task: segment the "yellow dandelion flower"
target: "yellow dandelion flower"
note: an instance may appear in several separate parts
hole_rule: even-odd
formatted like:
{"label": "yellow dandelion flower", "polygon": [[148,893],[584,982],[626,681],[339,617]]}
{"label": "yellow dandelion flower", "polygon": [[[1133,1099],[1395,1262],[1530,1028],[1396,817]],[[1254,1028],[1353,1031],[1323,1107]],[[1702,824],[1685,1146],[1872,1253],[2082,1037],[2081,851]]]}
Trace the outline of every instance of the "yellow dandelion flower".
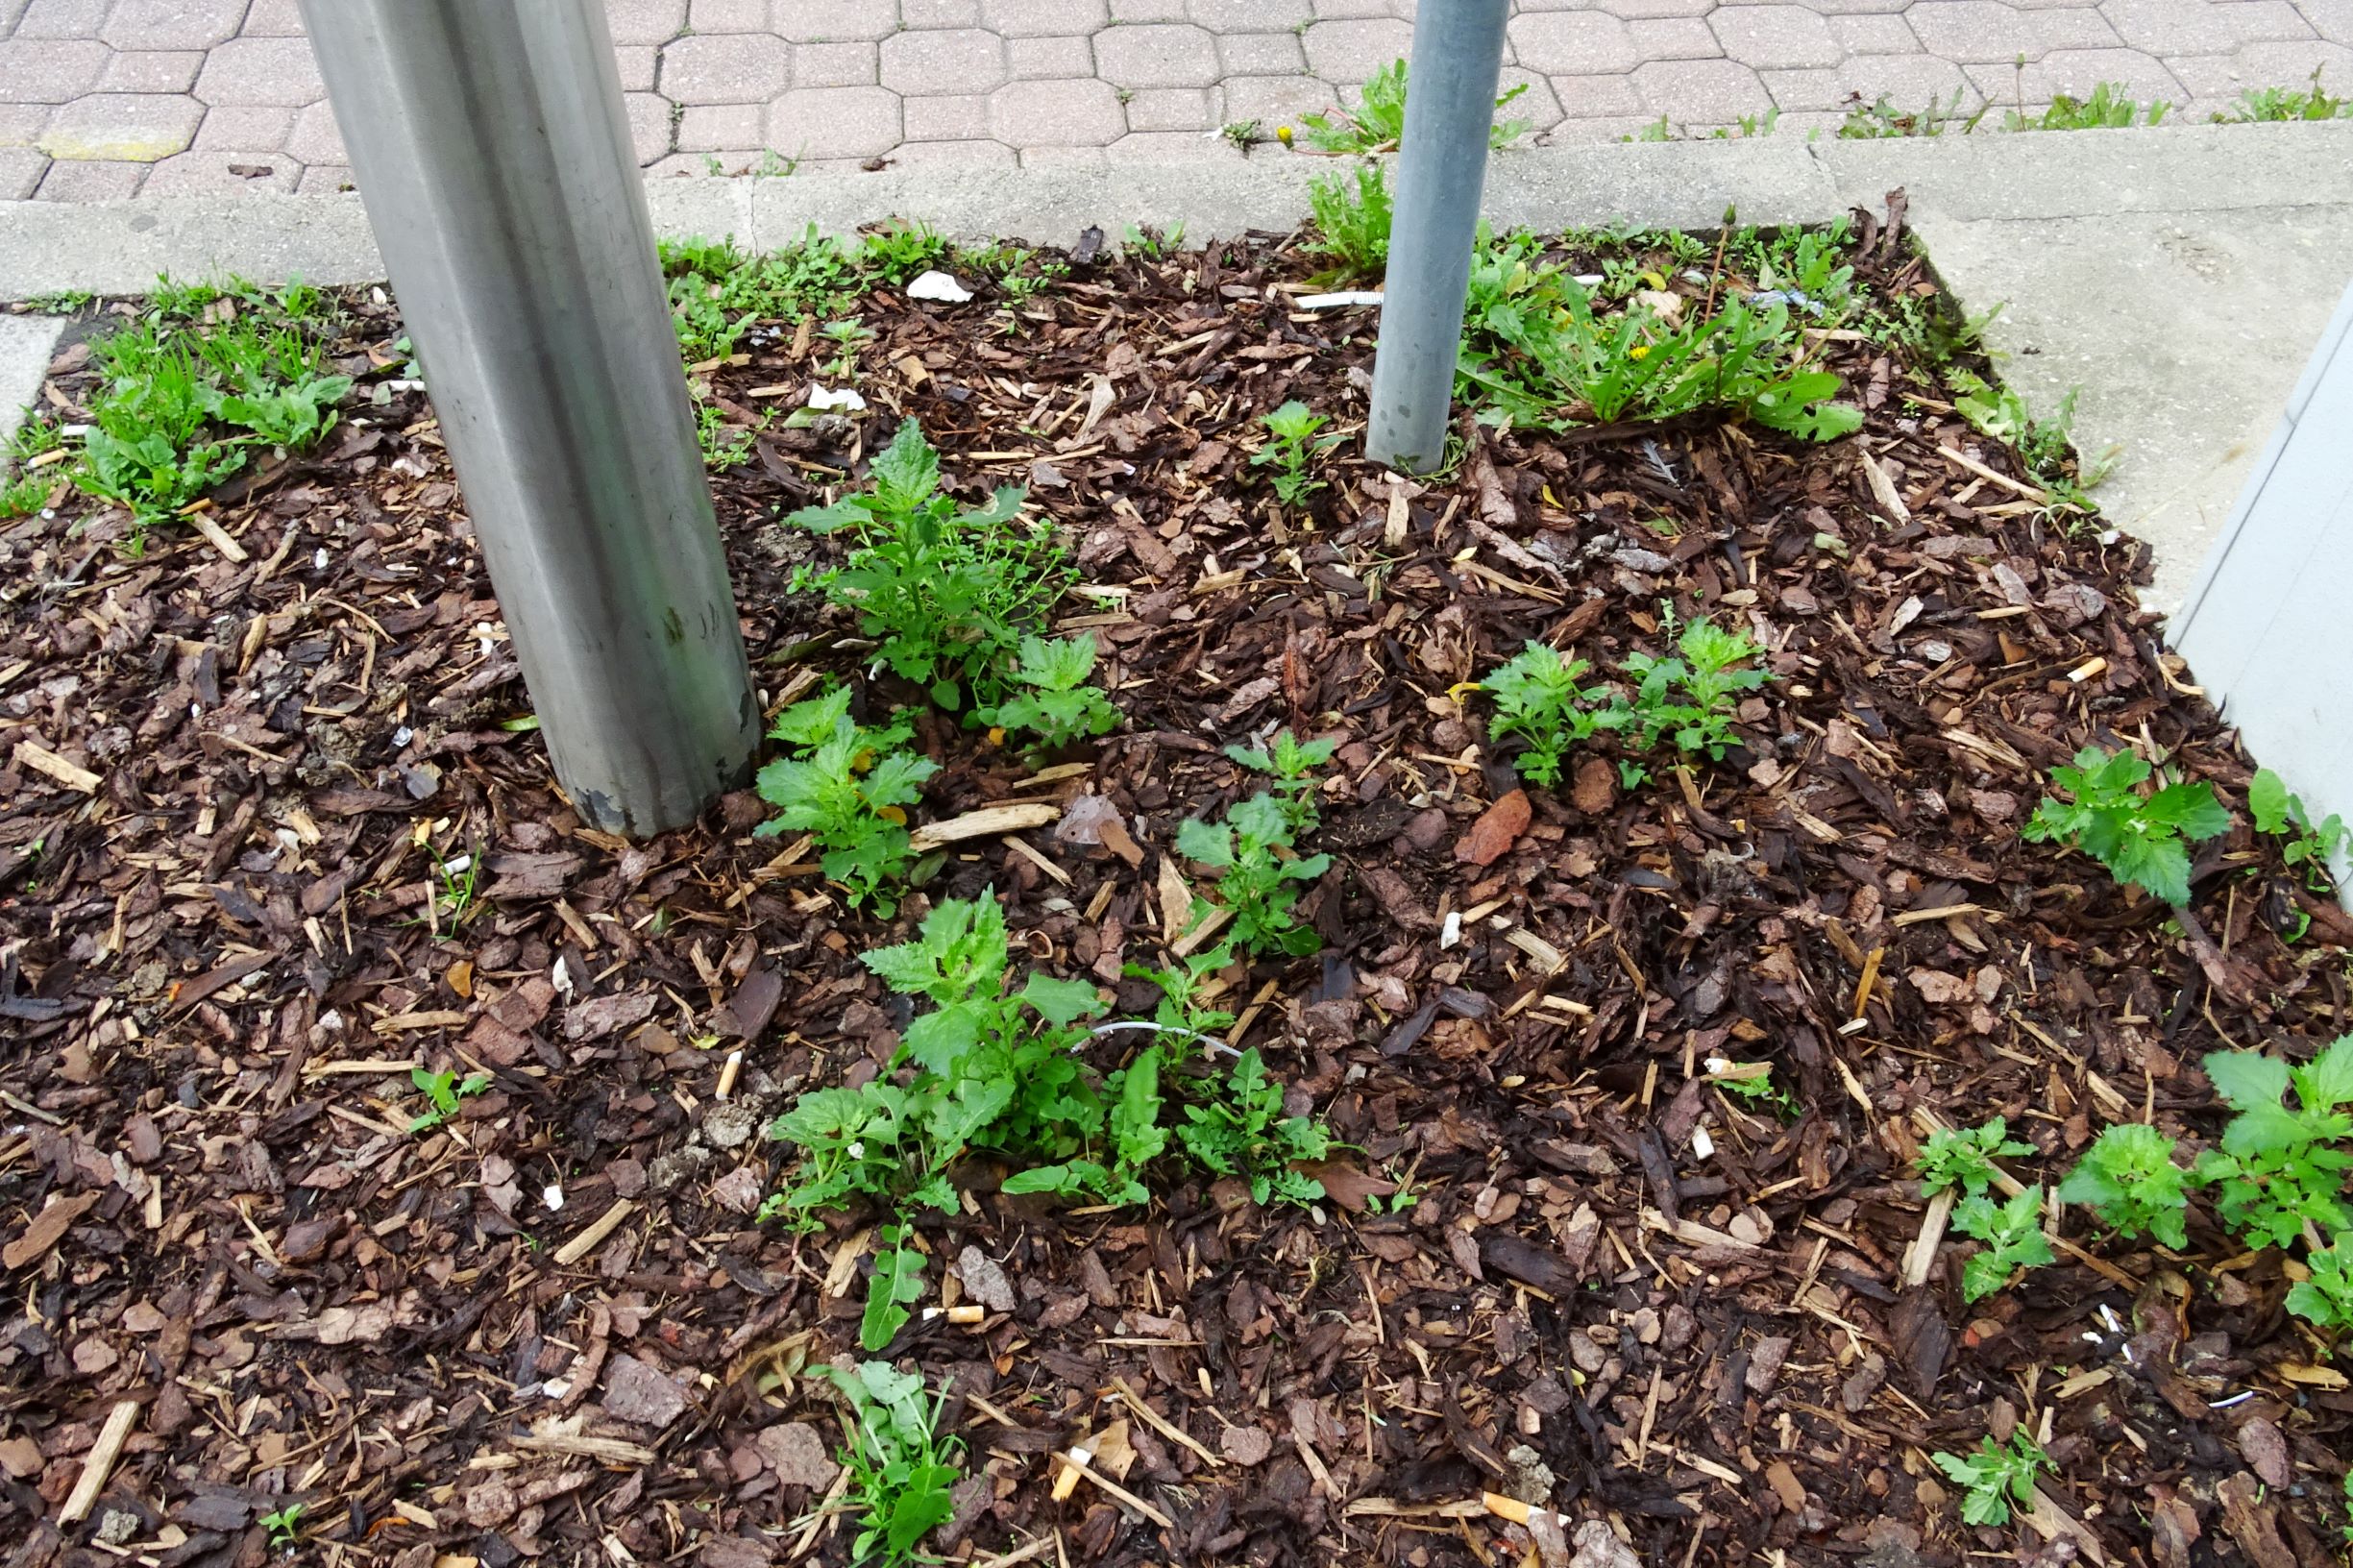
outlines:
{"label": "yellow dandelion flower", "polygon": [[1630,347],[1628,352],[1630,358],[1636,360],[1644,359],[1651,351],[1650,345],[1637,344]]}
{"label": "yellow dandelion flower", "polygon": [[1288,124],[1277,126],[1275,135],[1279,142],[1287,147],[1291,146],[1293,139],[1293,130]]}

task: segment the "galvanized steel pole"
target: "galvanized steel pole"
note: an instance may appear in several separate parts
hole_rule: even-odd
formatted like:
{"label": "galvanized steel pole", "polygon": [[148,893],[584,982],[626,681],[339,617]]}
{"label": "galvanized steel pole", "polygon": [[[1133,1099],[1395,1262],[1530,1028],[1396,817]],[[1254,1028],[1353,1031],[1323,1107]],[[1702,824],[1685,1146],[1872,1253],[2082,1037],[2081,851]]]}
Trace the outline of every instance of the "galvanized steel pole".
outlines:
{"label": "galvanized steel pole", "polygon": [[1510,0],[1445,0],[1422,8],[1414,29],[1407,105],[1366,446],[1368,458],[1407,473],[1426,472],[1441,464],[1472,256],[1483,185]]}
{"label": "galvanized steel pole", "polygon": [[398,296],[557,774],[585,821],[603,830],[639,836],[680,826],[747,775],[760,724],[601,0],[300,0],[302,12],[394,290]]}

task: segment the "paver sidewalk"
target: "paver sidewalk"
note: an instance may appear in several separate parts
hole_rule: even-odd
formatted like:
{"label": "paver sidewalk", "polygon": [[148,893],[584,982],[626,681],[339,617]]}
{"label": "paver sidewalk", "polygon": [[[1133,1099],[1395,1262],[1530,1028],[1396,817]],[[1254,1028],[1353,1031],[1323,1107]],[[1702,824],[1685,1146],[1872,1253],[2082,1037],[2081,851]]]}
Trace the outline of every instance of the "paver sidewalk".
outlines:
{"label": "paver sidewalk", "polygon": [[[1378,66],[1407,52],[1415,0],[606,0],[639,157],[651,171],[692,173],[856,167],[873,159],[996,164],[1243,157],[1217,130],[1255,119],[1265,131],[1346,96]],[[2353,0],[1517,0],[1506,75],[1530,88],[1513,108],[1549,140],[1617,137],[1659,118],[1702,129],[1779,109],[1783,135],[1836,123],[1853,94],[1917,110],[1930,101],[2029,106],[2112,79],[2201,118],[2249,86],[2299,84],[2319,66],[2339,87],[2353,86]],[[343,146],[291,0],[0,0],[0,198],[81,201],[240,188],[316,191],[347,183]]]}

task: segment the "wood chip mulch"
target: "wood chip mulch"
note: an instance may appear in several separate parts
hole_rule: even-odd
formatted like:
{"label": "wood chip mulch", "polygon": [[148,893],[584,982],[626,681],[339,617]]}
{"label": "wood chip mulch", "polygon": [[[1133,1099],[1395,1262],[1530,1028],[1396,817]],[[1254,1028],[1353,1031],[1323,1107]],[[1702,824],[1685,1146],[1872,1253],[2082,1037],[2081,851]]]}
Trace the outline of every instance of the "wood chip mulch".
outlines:
{"label": "wood chip mulch", "polygon": [[[1907,1282],[1924,1208],[1909,1160],[1926,1130],[2000,1115],[2040,1153],[2008,1164],[2053,1183],[2113,1120],[2151,1119],[2194,1149],[2223,1119],[2196,1063],[2233,1044],[2304,1056],[2348,1028],[2347,923],[2243,824],[2250,762],[2134,603],[2145,551],[2047,517],[1931,379],[1867,340],[1820,346],[1870,412],[1862,436],[1818,447],[1715,419],[1563,438],[1465,428],[1463,461],[1442,483],[1400,483],[1358,461],[1374,312],[1293,306],[1312,267],[1280,235],[1164,258],[1100,257],[1035,300],[916,305],[883,289],[864,302],[868,411],[763,436],[716,484],[755,674],[772,706],[810,669],[864,679],[851,626],[785,590],[796,564],[837,548],[778,527],[915,414],[962,494],[1010,481],[1063,527],[1090,584],[1061,623],[1093,630],[1121,731],[1036,768],[928,717],[919,744],[943,763],[919,821],[990,804],[1099,801],[1056,826],[959,843],[893,922],[849,913],[755,798],[731,796],[699,828],[629,845],[582,826],[553,787],[440,438],[421,392],[376,389],[400,371],[382,304],[354,295],[347,422],[314,456],[236,482],[211,514],[233,548],[160,530],[142,556],[123,518],[79,500],[0,529],[0,1563],[255,1564],[270,1556],[262,1517],[300,1500],[304,1560],[485,1565],[845,1562],[855,1528],[817,1513],[836,1484],[837,1408],[797,1367],[854,1349],[869,1217],[796,1239],[750,1217],[788,1162],[764,1125],[803,1088],[886,1058],[906,1017],[858,955],[904,938],[929,900],[995,889],[1031,962],[1149,1008],[1125,961],[1158,961],[1191,874],[1167,854],[1178,825],[1256,787],[1219,754],[1285,723],[1340,740],[1313,845],[1336,862],[1306,902],[1326,951],[1235,975],[1241,1037],[1353,1147],[1322,1210],[1258,1209],[1245,1193],[1184,1186],[1144,1209],[1071,1213],[970,1174],[960,1216],[923,1221],[929,1304],[979,1304],[977,1324],[921,1324],[898,1347],[937,1382],[970,1450],[956,1516],[930,1543],[953,1561],[1135,1564],[1871,1564],[1990,1561],[2289,1567],[2333,1560],[2351,1392],[2307,1328],[2285,1315],[2277,1252],[2244,1253],[2200,1204],[2183,1257],[2108,1238],[2070,1212],[2056,1263],[1973,1306],[1956,1240]],[[1624,791],[1605,746],[1556,791],[1521,790],[1466,684],[1538,637],[1611,668],[1703,609],[1766,646],[1773,680],[1740,710],[1744,747]],[[2211,781],[2242,818],[2199,850],[2192,922],[2120,890],[2094,863],[2020,841],[2046,776],[2082,744],[2129,742]],[[2055,1461],[2030,1523],[1975,1531],[1929,1456],[2026,1426]],[[1350,436],[1308,513],[1283,513],[1247,457],[1287,397]],[[772,334],[709,390],[748,418],[810,377],[806,343]],[[1852,257],[1880,297],[1930,289],[1894,230],[1865,219]],[[447,1127],[412,1136],[411,1066],[489,1075]],[[1149,1513],[1094,1484],[1057,1500],[1051,1454],[1084,1440]],[[1710,1058],[1771,1063],[1784,1113],[1707,1082]],[[1581,1545],[1532,1540],[1482,1501],[1550,1501]],[[437,900],[436,863],[471,856],[483,897],[464,912]],[[60,360],[51,401],[70,409],[83,351]]]}

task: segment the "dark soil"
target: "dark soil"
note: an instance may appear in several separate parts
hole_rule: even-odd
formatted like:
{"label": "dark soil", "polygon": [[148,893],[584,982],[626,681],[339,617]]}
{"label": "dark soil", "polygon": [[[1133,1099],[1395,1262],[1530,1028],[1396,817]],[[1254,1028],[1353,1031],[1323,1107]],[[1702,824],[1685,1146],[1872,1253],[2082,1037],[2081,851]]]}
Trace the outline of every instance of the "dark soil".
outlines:
{"label": "dark soil", "polygon": [[[795,1092],[886,1059],[908,1015],[857,962],[942,898],[994,888],[1033,963],[1118,988],[1123,961],[1157,961],[1190,871],[1165,857],[1178,824],[1255,787],[1217,748],[1281,725],[1340,739],[1316,844],[1336,864],[1307,900],[1325,953],[1229,976],[1239,1032],[1353,1147],[1313,1213],[1186,1184],[1144,1210],[1063,1213],[973,1169],[962,1216],[922,1221],[930,1302],[981,1302],[980,1324],[918,1323],[900,1359],[944,1380],[971,1475],[937,1549],[959,1560],[1127,1564],[1565,1563],[1481,1502],[1515,1492],[1616,1530],[1630,1556],[1589,1538],[1576,1564],[2319,1563],[2331,1557],[2352,1393],[2283,1302],[2281,1255],[2244,1253],[2196,1209],[2187,1257],[2115,1241],[2071,1212],[2058,1263],[1965,1306],[1955,1239],[1915,1288],[1902,1268],[1924,1209],[1908,1162],[1926,1127],[2003,1115],[2041,1151],[2011,1174],[2052,1183],[2108,1121],[2146,1118],[2202,1147],[2222,1124],[2197,1060],[2225,1043],[2307,1057],[2349,1020],[2345,923],[2243,825],[2201,849],[2187,925],[2079,857],[2019,840],[2049,768],[2088,742],[2148,747],[2241,803],[2251,766],[2132,600],[2141,547],[2067,530],[1939,449],[2019,474],[1895,353],[1848,335],[1821,346],[1871,414],[1864,435],[1819,448],[1718,420],[1554,437],[1477,432],[1444,483],[1397,486],[1339,447],[1310,516],[1281,513],[1249,462],[1262,412],[1296,396],[1360,432],[1374,313],[1291,309],[1311,265],[1271,236],[1157,261],[1099,258],[1020,306],[865,301],[867,415],[770,435],[716,485],[757,677],[772,707],[821,673],[864,679],[849,626],[785,583],[824,547],[776,527],[919,415],[964,494],[1021,481],[1084,564],[1061,625],[1093,629],[1125,727],[1038,771],[937,718],[920,740],[941,764],[919,822],[996,802],[1101,796],[1126,830],[959,842],[892,922],[847,912],[800,845],[748,836],[762,804],[731,796],[698,828],[634,846],[582,827],[552,785],[495,603],[423,395],[373,389],[400,372],[390,311],[354,298],[354,417],[322,452],[220,494],[214,514],[245,558],[174,530],[129,553],[126,519],[74,498],[0,534],[0,1561],[259,1564],[266,1515],[299,1499],[305,1557],[337,1563],[843,1563],[853,1530],[821,1520],[840,1418],[798,1366],[854,1349],[869,1219],[796,1239],[750,1217],[787,1160],[759,1131]],[[1663,643],[1662,608],[1727,615],[1765,645],[1774,679],[1740,709],[1741,750],[1628,792],[1600,747],[1556,792],[1521,792],[1466,683],[1538,637],[1609,669]],[[1929,1458],[2025,1424],[2053,1455],[2040,1529],[1970,1530]],[[713,377],[736,408],[810,376],[788,333]],[[412,1064],[490,1075],[448,1127],[412,1137]],[[86,1521],[55,1523],[110,1413],[129,1403],[130,1439]],[[1866,221],[1856,265],[1881,297],[1931,288],[1898,234]],[[1056,1502],[1049,1453],[1085,1439],[1164,1526],[1089,1483]],[[1709,1058],[1772,1064],[1782,1110],[1707,1084]],[[485,898],[462,915],[435,903],[434,861],[472,852]],[[99,775],[87,793],[31,764],[25,743]],[[69,412],[86,374],[69,352],[49,392]],[[1882,465],[1910,521],[1875,498],[1865,455]]]}

